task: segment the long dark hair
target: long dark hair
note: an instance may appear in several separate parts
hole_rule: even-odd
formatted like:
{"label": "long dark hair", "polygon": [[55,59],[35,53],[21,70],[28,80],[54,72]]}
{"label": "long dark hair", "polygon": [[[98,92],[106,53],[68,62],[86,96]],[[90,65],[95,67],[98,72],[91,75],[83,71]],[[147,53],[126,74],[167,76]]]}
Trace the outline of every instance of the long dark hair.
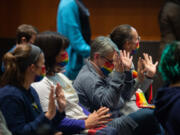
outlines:
{"label": "long dark hair", "polygon": [[67,48],[69,44],[69,40],[63,36],[56,32],[46,31],[47,32],[43,32],[37,35],[35,42],[35,44],[41,48],[44,53],[45,57],[45,61],[46,71],[47,75],[53,73],[54,73],[54,67],[56,63],[56,57],[62,49],[66,49]]}

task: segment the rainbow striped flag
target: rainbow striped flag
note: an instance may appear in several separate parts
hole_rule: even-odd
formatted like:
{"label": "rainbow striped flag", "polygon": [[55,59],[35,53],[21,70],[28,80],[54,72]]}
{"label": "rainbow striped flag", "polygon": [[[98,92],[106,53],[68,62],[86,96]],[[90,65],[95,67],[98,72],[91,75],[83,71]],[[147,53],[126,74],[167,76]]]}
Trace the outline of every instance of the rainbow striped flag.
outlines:
{"label": "rainbow striped flag", "polygon": [[136,70],[132,70],[132,72],[133,78],[137,78],[138,74]]}
{"label": "rainbow striped flag", "polygon": [[140,108],[149,108],[154,109],[155,107],[155,105],[149,104],[148,103],[146,99],[142,90],[140,89],[139,88],[136,92],[136,105]]}

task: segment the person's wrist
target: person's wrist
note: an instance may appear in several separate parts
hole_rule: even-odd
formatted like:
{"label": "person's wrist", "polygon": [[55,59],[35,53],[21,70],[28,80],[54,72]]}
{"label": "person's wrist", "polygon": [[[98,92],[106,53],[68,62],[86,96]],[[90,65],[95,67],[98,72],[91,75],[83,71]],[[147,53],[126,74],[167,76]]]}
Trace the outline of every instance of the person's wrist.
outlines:
{"label": "person's wrist", "polygon": [[88,119],[86,119],[85,122],[85,129],[89,129],[90,127],[90,125],[88,123]]}
{"label": "person's wrist", "polygon": [[50,120],[52,120],[52,116],[48,113],[50,112],[46,112],[45,115],[46,118]]}
{"label": "person's wrist", "polygon": [[122,69],[115,69],[116,72],[123,73],[125,71]]}
{"label": "person's wrist", "polygon": [[150,75],[146,73],[145,76],[145,77],[149,79],[153,79],[153,75]]}
{"label": "person's wrist", "polygon": [[126,67],[125,66],[125,71],[130,71],[131,69],[132,68]]}

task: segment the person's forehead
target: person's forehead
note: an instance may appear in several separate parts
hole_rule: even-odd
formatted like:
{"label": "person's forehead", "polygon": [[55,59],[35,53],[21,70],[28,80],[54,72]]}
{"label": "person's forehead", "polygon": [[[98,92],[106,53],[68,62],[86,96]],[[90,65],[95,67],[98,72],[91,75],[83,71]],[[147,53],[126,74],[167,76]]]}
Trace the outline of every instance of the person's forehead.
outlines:
{"label": "person's forehead", "polygon": [[106,57],[110,59],[112,59],[114,54],[114,51],[111,51],[113,52],[109,52],[108,54],[105,54]]}
{"label": "person's forehead", "polygon": [[138,35],[138,34],[135,28],[132,28],[131,30],[131,34],[133,37],[137,37]]}

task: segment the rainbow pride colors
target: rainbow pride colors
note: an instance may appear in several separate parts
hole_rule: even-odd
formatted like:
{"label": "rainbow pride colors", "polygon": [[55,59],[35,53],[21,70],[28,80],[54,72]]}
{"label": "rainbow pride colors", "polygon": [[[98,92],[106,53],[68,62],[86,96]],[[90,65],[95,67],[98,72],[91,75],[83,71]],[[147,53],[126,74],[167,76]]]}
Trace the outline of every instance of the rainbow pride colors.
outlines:
{"label": "rainbow pride colors", "polygon": [[136,50],[138,50],[140,46],[139,42],[137,42],[136,46]]}
{"label": "rainbow pride colors", "polygon": [[68,58],[68,53],[66,52],[62,54],[61,55],[61,62],[58,63],[59,66],[63,67],[67,64],[69,59]]}
{"label": "rainbow pride colors", "polygon": [[41,69],[41,74],[40,75],[36,75],[35,80],[35,82],[41,81],[45,76],[46,74],[46,69],[44,65]]}
{"label": "rainbow pride colors", "polygon": [[140,46],[138,41],[136,44],[136,49],[134,50],[132,50],[131,54],[133,55],[134,53],[135,55],[138,50]]}
{"label": "rainbow pride colors", "polygon": [[110,72],[111,73],[114,68],[114,64],[113,64],[109,62],[105,62],[104,66],[101,68],[101,70],[104,74],[105,75],[107,76]]}
{"label": "rainbow pride colors", "polygon": [[41,76],[45,77],[46,75],[46,69],[44,65],[42,68],[42,72]]}
{"label": "rainbow pride colors", "polygon": [[146,99],[142,90],[138,89],[136,92],[136,105],[140,108],[150,108],[154,109],[155,107],[155,105],[148,104],[148,103]]}
{"label": "rainbow pride colors", "polygon": [[[149,101],[147,102],[147,101],[142,90],[138,89],[136,92],[136,105],[140,108],[155,108],[155,106],[147,103],[150,102],[148,103],[150,103],[152,99],[152,84],[150,87],[150,92]],[[133,78],[137,78],[138,74],[136,70],[132,70],[132,74]]]}
{"label": "rainbow pride colors", "polygon": [[138,74],[136,70],[132,70],[132,74],[133,78],[137,78]]}

